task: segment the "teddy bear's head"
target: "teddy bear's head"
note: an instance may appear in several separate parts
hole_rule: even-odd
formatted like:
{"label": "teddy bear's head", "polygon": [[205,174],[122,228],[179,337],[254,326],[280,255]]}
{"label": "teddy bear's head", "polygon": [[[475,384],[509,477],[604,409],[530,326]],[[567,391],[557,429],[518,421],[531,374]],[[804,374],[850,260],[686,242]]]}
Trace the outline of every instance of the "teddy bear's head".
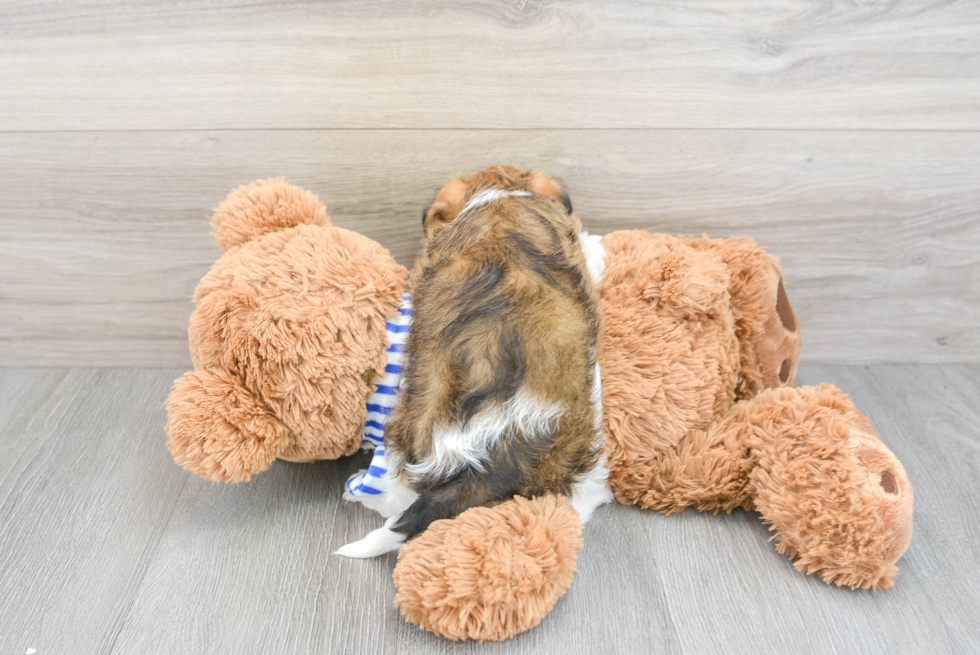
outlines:
{"label": "teddy bear's head", "polygon": [[386,319],[396,313],[406,273],[379,244],[354,232],[330,226],[324,207],[316,196],[279,180],[262,180],[233,191],[215,212],[213,225],[216,242],[227,251],[201,281],[194,296],[196,306],[188,331],[194,370],[176,381],[168,406],[168,446],[179,464],[205,477],[223,481],[241,481],[266,468],[276,458],[298,461],[335,458],[356,451],[366,413],[365,401],[385,367]]}

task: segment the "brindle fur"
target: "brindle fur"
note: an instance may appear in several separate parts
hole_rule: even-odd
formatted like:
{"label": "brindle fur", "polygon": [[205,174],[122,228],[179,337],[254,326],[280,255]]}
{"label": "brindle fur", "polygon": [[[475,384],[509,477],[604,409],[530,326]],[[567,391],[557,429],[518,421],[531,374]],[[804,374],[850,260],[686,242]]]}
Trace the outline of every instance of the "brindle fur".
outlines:
{"label": "brindle fur", "polygon": [[[580,225],[563,190],[547,176],[510,167],[494,167],[446,185],[424,217],[425,240],[410,283],[416,318],[408,338],[403,398],[386,429],[387,448],[406,480],[421,496],[399,519],[394,529],[410,538],[420,533],[434,520],[453,517],[470,507],[498,502],[516,495],[531,497],[547,493],[570,495],[575,480],[592,469],[597,457],[592,396],[594,346],[599,325],[596,301],[578,239]],[[509,429],[489,452],[483,469],[467,465],[452,474],[424,477],[407,475],[405,466],[422,463],[433,453],[433,428],[466,425],[476,414],[512,399],[520,388],[542,403],[562,403],[563,412],[548,434],[525,434]],[[535,195],[506,197],[475,208],[454,220],[472,196],[488,188],[528,191]]]}

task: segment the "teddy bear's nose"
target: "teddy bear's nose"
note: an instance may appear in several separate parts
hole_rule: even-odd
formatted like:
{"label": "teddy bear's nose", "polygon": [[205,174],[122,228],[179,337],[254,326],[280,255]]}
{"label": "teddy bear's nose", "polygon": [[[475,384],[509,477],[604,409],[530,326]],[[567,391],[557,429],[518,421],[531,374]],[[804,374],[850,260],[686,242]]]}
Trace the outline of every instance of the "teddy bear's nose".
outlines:
{"label": "teddy bear's nose", "polygon": [[897,494],[898,490],[897,482],[893,474],[887,470],[881,473],[880,484],[885,492],[893,495]]}

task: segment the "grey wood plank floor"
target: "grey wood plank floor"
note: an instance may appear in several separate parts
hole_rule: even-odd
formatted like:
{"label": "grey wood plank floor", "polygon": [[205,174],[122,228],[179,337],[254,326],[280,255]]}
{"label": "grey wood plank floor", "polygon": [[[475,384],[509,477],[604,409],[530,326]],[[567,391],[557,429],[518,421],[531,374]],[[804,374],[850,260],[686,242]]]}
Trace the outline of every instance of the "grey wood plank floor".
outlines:
{"label": "grey wood plank floor", "polygon": [[914,536],[894,588],[876,593],[835,588],[799,573],[771,547],[766,529],[751,512],[716,517],[688,511],[671,517],[614,505],[601,508],[585,530],[586,543],[572,588],[539,627],[503,644],[467,644],[441,640],[404,622],[392,605],[394,556],[368,561],[344,560],[330,553],[380,523],[376,516],[339,498],[343,479],[363,463],[363,456],[309,465],[277,463],[250,483],[232,486],[206,482],[177,468],[164,447],[165,396],[177,370],[75,369],[0,369],[0,584],[0,653],[79,653],[492,653],[905,652],[951,653],[980,652],[980,588],[972,581],[980,561],[980,488],[980,365],[805,366],[799,383],[831,382],[848,391],[904,464],[915,488]]}

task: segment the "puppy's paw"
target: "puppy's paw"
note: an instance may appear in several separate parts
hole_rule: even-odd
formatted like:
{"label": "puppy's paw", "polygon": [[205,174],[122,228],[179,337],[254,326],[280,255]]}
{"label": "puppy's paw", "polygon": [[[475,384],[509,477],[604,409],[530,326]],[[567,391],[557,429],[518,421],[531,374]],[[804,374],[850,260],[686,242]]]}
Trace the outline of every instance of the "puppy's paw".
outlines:
{"label": "puppy's paw", "polygon": [[392,551],[400,549],[405,540],[405,535],[389,529],[399,517],[394,517],[388,521],[384,527],[374,530],[361,540],[348,544],[339,549],[334,553],[343,557],[362,559],[371,558]]}

